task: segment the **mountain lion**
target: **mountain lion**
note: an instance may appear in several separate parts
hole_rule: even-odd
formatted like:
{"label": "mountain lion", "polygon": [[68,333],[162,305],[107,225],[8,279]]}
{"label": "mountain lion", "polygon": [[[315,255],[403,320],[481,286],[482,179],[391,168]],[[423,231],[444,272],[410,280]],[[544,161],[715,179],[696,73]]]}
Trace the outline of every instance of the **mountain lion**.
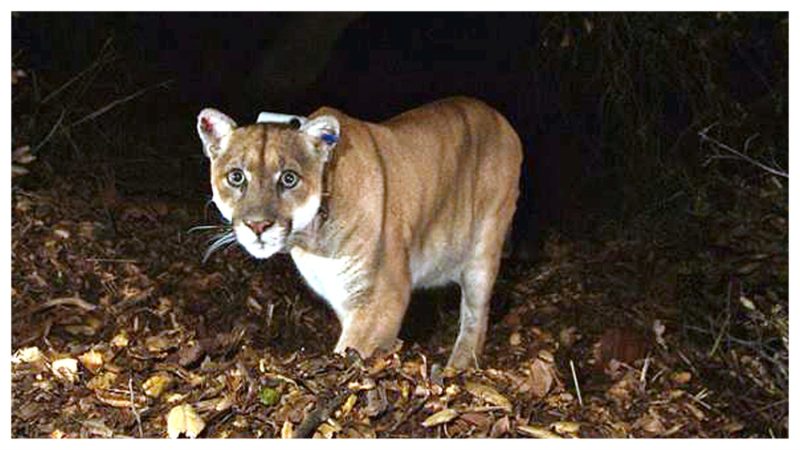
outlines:
{"label": "mountain lion", "polygon": [[404,113],[380,124],[365,122],[328,107],[320,108],[301,124],[260,123],[238,127],[232,119],[215,109],[205,109],[198,115],[197,130],[210,160],[213,201],[234,230],[227,241],[237,240],[255,258],[267,258],[278,252],[288,252],[308,285],[328,302],[343,327],[334,351],[342,352],[350,346],[364,356],[394,344],[413,289],[440,286],[453,282],[461,287],[460,331],[447,365],[458,368],[476,366],[485,340],[491,292],[498,271],[503,243],[515,211],[522,158],[520,138],[501,114],[478,100],[460,97],[441,100]]}

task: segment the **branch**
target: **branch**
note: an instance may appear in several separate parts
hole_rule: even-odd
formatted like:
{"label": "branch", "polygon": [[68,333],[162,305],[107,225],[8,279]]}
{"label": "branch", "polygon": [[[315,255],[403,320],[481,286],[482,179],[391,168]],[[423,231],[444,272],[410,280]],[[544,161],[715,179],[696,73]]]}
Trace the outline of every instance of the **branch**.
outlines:
{"label": "branch", "polygon": [[37,153],[39,149],[43,147],[47,143],[57,130],[63,121],[66,115],[67,110],[63,109],[58,119],[54,125],[49,132],[42,141],[39,142],[33,150],[32,153]]}
{"label": "branch", "polygon": [[67,127],[71,128],[96,118],[114,108],[120,105],[135,99],[147,92],[154,89],[168,86],[173,80],[169,80],[158,84],[157,85],[145,87],[125,97],[116,100],[103,107],[72,123]]}
{"label": "branch", "polygon": [[112,43],[112,37],[108,37],[104,43],[100,51],[100,56],[88,67],[74,76],[66,82],[46,96],[39,104],[43,105],[53,98],[57,96],[78,80],[101,66],[105,63],[106,52]]}
{"label": "branch", "polygon": [[[707,132],[716,124],[712,124],[699,132],[698,134],[702,142],[708,142],[720,149],[724,150],[734,155],[739,159],[741,159],[774,175],[788,179],[789,177],[787,172],[768,166],[754,159],[746,154],[735,149],[707,135]],[[746,147],[747,149],[754,136],[747,140]]]}
{"label": "branch", "polygon": [[329,418],[338,407],[348,398],[350,391],[346,389],[338,393],[329,394],[318,398],[316,407],[308,414],[295,431],[292,438],[306,438],[311,437],[318,427]]}

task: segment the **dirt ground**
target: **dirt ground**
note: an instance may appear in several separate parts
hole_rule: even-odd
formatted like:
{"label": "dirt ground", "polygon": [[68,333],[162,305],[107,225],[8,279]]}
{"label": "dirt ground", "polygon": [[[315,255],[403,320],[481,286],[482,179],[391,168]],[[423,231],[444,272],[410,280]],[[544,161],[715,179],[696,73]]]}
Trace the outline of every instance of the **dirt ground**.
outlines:
{"label": "dirt ground", "polygon": [[457,292],[452,289],[416,295],[396,351],[364,361],[352,354],[343,357],[330,354],[339,329],[333,314],[303,283],[289,259],[282,255],[264,262],[253,260],[234,245],[201,262],[213,230],[188,231],[194,226],[218,223],[212,207],[202,203],[168,202],[154,198],[121,197],[114,189],[98,190],[90,182],[62,179],[46,190],[14,189],[12,204],[12,434],[16,437],[295,437],[746,437],[785,433],[780,422],[769,428],[770,409],[788,408],[787,401],[746,408],[734,401],[739,375],[699,364],[697,357],[712,350],[705,344],[690,347],[682,331],[679,296],[685,282],[663,257],[670,249],[635,241],[579,242],[550,238],[537,262],[505,261],[494,295],[490,333],[480,369],[457,373],[442,368],[455,338],[457,323]]}

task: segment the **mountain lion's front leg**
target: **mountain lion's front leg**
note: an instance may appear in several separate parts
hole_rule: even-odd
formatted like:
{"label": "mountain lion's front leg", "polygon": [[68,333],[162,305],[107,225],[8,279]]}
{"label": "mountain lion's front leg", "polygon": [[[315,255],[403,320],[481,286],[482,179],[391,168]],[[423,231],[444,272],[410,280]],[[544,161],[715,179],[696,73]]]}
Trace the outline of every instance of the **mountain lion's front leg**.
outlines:
{"label": "mountain lion's front leg", "polygon": [[374,285],[365,292],[364,297],[354,302],[354,307],[342,316],[342,332],[334,351],[342,354],[348,347],[356,350],[364,357],[369,357],[375,350],[389,349],[393,346],[397,338],[410,298],[411,289],[409,276],[404,273],[392,273],[385,268],[376,274]]}

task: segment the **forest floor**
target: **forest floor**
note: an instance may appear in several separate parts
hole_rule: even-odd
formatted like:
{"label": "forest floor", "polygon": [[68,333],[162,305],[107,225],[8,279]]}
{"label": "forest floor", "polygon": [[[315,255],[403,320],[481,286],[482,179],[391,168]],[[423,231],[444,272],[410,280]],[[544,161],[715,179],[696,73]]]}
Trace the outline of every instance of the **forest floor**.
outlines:
{"label": "forest floor", "polygon": [[683,337],[677,295],[679,271],[665,262],[664,249],[637,241],[575,242],[553,237],[535,263],[506,260],[495,288],[489,335],[480,369],[456,373],[442,368],[456,336],[458,294],[452,289],[416,295],[395,352],[363,361],[355,355],[339,356],[330,353],[340,328],[331,310],[305,286],[287,256],[256,262],[235,245],[201,262],[210,235],[188,229],[214,222],[205,205],[168,202],[154,198],[124,198],[114,191],[98,191],[85,182],[57,181],[50,190],[12,191],[12,435],[18,437],[161,437],[183,435],[205,437],[725,437],[770,436],[757,419],[770,408],[788,408],[786,402],[748,410],[722,394],[739,376],[699,364],[700,357],[717,351],[706,343],[693,346]]}

